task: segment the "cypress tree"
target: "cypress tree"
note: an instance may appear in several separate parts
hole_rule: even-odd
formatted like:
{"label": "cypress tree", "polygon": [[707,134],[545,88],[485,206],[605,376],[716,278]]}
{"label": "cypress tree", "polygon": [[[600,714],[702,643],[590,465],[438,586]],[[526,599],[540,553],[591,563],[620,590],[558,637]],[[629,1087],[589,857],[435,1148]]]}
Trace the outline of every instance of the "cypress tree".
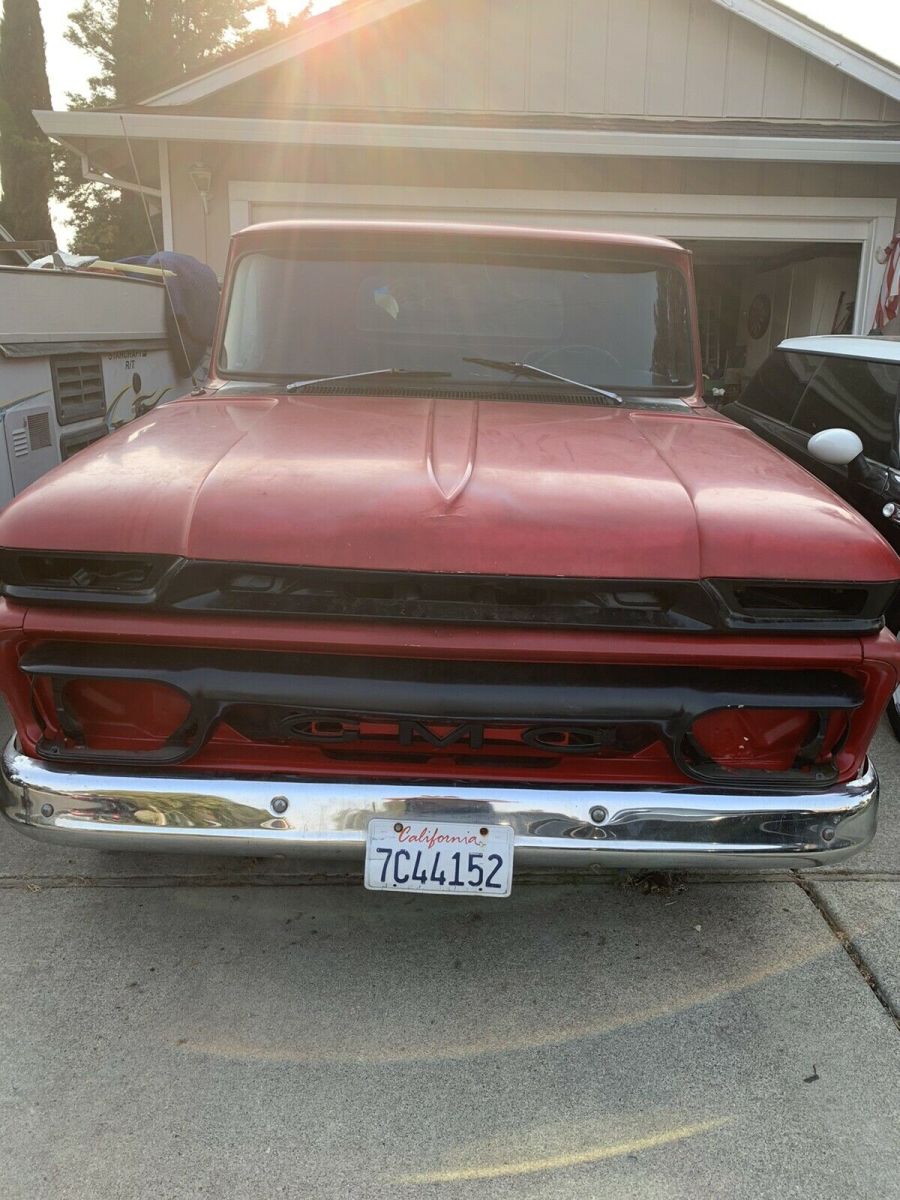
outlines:
{"label": "cypress tree", "polygon": [[147,0],[118,0],[114,26],[111,38],[112,61],[111,82],[113,94],[117,103],[123,104],[142,99],[148,91],[147,66],[152,58],[149,48],[153,42],[148,42],[149,20]]}
{"label": "cypress tree", "polygon": [[49,199],[53,185],[53,168],[51,146],[32,115],[32,109],[51,109],[44,38],[38,0],[4,0],[3,15],[0,25],[0,188],[0,221],[15,238],[22,240],[55,240],[49,213]]}

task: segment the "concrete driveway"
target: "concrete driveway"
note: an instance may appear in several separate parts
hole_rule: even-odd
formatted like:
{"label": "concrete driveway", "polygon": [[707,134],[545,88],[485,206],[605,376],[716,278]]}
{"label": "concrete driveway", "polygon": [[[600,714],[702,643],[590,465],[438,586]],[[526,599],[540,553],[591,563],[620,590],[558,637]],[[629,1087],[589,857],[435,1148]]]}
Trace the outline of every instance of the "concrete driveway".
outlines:
{"label": "concrete driveway", "polygon": [[0,1195],[7,1200],[122,1200],[255,1197],[590,1200],[659,1197],[900,1197],[900,749],[885,725],[874,752],[883,782],[883,826],[871,849],[842,869],[734,880],[692,880],[671,891],[644,891],[621,879],[520,886],[503,902],[372,895],[345,883],[308,883],[290,863],[157,858],[51,851],[0,829]]}

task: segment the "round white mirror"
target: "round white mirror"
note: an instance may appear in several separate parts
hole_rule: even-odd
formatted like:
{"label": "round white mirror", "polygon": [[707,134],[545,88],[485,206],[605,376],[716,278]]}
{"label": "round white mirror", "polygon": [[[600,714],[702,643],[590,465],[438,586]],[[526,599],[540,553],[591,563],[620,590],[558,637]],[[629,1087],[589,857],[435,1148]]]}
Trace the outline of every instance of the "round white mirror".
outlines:
{"label": "round white mirror", "polygon": [[831,465],[847,465],[863,453],[863,445],[858,435],[850,430],[842,428],[831,428],[813,435],[808,442],[808,451],[815,458],[821,462]]}

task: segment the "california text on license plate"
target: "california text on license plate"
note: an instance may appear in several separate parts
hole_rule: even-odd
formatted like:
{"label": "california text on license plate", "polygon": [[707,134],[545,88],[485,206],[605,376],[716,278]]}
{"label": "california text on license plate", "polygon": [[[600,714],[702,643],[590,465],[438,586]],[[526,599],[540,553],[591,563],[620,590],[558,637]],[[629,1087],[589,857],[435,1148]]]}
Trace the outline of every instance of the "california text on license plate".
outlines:
{"label": "california text on license plate", "polygon": [[513,849],[513,830],[510,826],[420,820],[375,818],[369,823],[366,852],[365,885],[368,889],[502,897],[510,895],[512,883]]}

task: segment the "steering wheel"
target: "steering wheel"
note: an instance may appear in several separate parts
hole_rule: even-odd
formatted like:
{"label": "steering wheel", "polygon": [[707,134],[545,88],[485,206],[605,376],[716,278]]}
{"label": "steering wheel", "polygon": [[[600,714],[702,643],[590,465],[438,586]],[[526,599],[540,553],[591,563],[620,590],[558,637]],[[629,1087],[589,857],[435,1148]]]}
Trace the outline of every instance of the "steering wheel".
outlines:
{"label": "steering wheel", "polygon": [[569,377],[578,378],[592,378],[598,376],[602,379],[609,374],[611,368],[621,370],[621,363],[612,353],[596,345],[584,344],[559,345],[530,355],[524,360],[528,365],[544,368]]}

